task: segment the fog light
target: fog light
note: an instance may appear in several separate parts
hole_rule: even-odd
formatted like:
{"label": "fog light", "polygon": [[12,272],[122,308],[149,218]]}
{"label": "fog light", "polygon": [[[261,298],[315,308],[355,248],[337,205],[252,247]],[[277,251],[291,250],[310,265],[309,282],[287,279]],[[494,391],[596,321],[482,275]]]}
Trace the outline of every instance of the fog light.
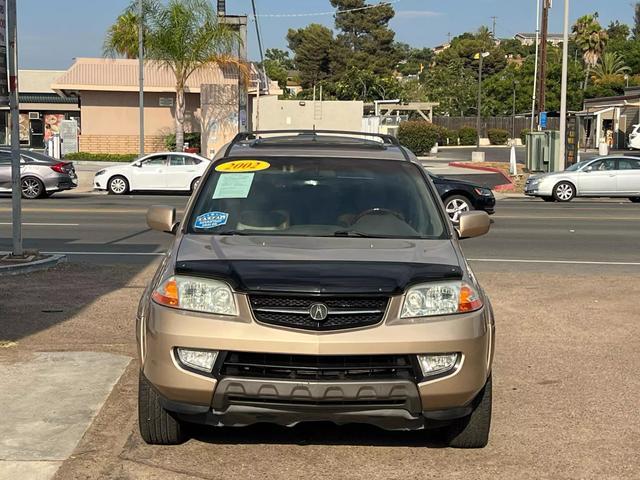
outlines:
{"label": "fog light", "polygon": [[188,367],[196,369],[205,372],[211,372],[218,354],[218,351],[212,351],[196,350],[181,348],[177,348],[177,355],[181,363]]}
{"label": "fog light", "polygon": [[458,361],[459,357],[459,353],[449,353],[445,354],[434,354],[416,355],[423,374],[426,377],[441,374],[453,369]]}

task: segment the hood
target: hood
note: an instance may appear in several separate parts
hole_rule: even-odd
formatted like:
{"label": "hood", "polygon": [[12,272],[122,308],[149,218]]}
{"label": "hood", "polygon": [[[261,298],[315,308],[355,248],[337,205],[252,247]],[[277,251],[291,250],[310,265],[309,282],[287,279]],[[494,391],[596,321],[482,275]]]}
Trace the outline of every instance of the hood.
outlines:
{"label": "hood", "polygon": [[296,293],[355,294],[376,293],[397,294],[402,292],[410,285],[422,282],[462,278],[463,273],[458,263],[458,258],[451,240],[408,240],[386,239],[299,237],[185,235],[178,250],[175,270],[177,274],[195,275],[223,279],[239,292],[287,292]]}
{"label": "hood", "polygon": [[455,178],[450,178],[438,175],[431,175],[435,178],[435,182],[437,183],[456,184],[468,186],[474,188],[487,188],[472,182]]}

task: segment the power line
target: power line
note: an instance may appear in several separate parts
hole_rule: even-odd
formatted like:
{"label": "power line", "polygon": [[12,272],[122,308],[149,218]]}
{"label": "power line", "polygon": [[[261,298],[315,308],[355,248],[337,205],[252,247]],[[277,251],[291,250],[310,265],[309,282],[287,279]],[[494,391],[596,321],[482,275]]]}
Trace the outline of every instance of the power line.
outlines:
{"label": "power line", "polygon": [[330,15],[339,15],[359,11],[367,10],[384,6],[390,6],[398,3],[402,0],[388,0],[374,5],[368,5],[361,7],[350,9],[308,13],[286,13],[264,14],[256,15],[256,17],[269,18],[278,18],[301,17],[321,16]]}

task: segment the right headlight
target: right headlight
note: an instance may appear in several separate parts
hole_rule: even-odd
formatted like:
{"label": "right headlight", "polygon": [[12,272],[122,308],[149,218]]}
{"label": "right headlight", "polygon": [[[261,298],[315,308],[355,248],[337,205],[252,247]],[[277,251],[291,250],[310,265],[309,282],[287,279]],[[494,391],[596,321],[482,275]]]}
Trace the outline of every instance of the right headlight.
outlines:
{"label": "right headlight", "polygon": [[226,283],[216,280],[196,277],[178,276],[172,276],[166,280],[153,292],[152,297],[156,303],[169,307],[178,309],[210,313],[214,314],[235,316],[238,314],[233,294],[230,287]]}
{"label": "right headlight", "polygon": [[103,175],[106,171],[107,170],[101,170],[95,173],[95,177]]}
{"label": "right headlight", "polygon": [[483,305],[482,299],[476,289],[463,281],[449,281],[445,282],[437,282],[417,285],[409,289],[405,295],[401,314],[401,318],[425,317],[469,312],[479,310]]}

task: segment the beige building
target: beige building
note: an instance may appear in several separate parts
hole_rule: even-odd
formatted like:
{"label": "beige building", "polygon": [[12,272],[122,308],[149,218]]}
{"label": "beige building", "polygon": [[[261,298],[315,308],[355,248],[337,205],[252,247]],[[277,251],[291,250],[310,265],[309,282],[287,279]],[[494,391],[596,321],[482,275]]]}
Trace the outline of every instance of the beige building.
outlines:
{"label": "beige building", "polygon": [[[53,83],[52,88],[65,96],[77,96],[80,100],[82,120],[79,142],[81,151],[96,153],[133,153],[138,151],[139,139],[138,61],[125,59],[79,58],[70,68]],[[164,138],[175,131],[175,77],[171,71],[154,62],[147,62],[145,69],[145,151],[151,152],[165,149]],[[238,76],[234,68],[220,68],[216,66],[196,71],[189,79],[186,86],[185,132],[201,132],[203,121],[201,110],[201,92],[203,85],[237,86]],[[225,136],[231,136],[233,132],[227,128]]]}

